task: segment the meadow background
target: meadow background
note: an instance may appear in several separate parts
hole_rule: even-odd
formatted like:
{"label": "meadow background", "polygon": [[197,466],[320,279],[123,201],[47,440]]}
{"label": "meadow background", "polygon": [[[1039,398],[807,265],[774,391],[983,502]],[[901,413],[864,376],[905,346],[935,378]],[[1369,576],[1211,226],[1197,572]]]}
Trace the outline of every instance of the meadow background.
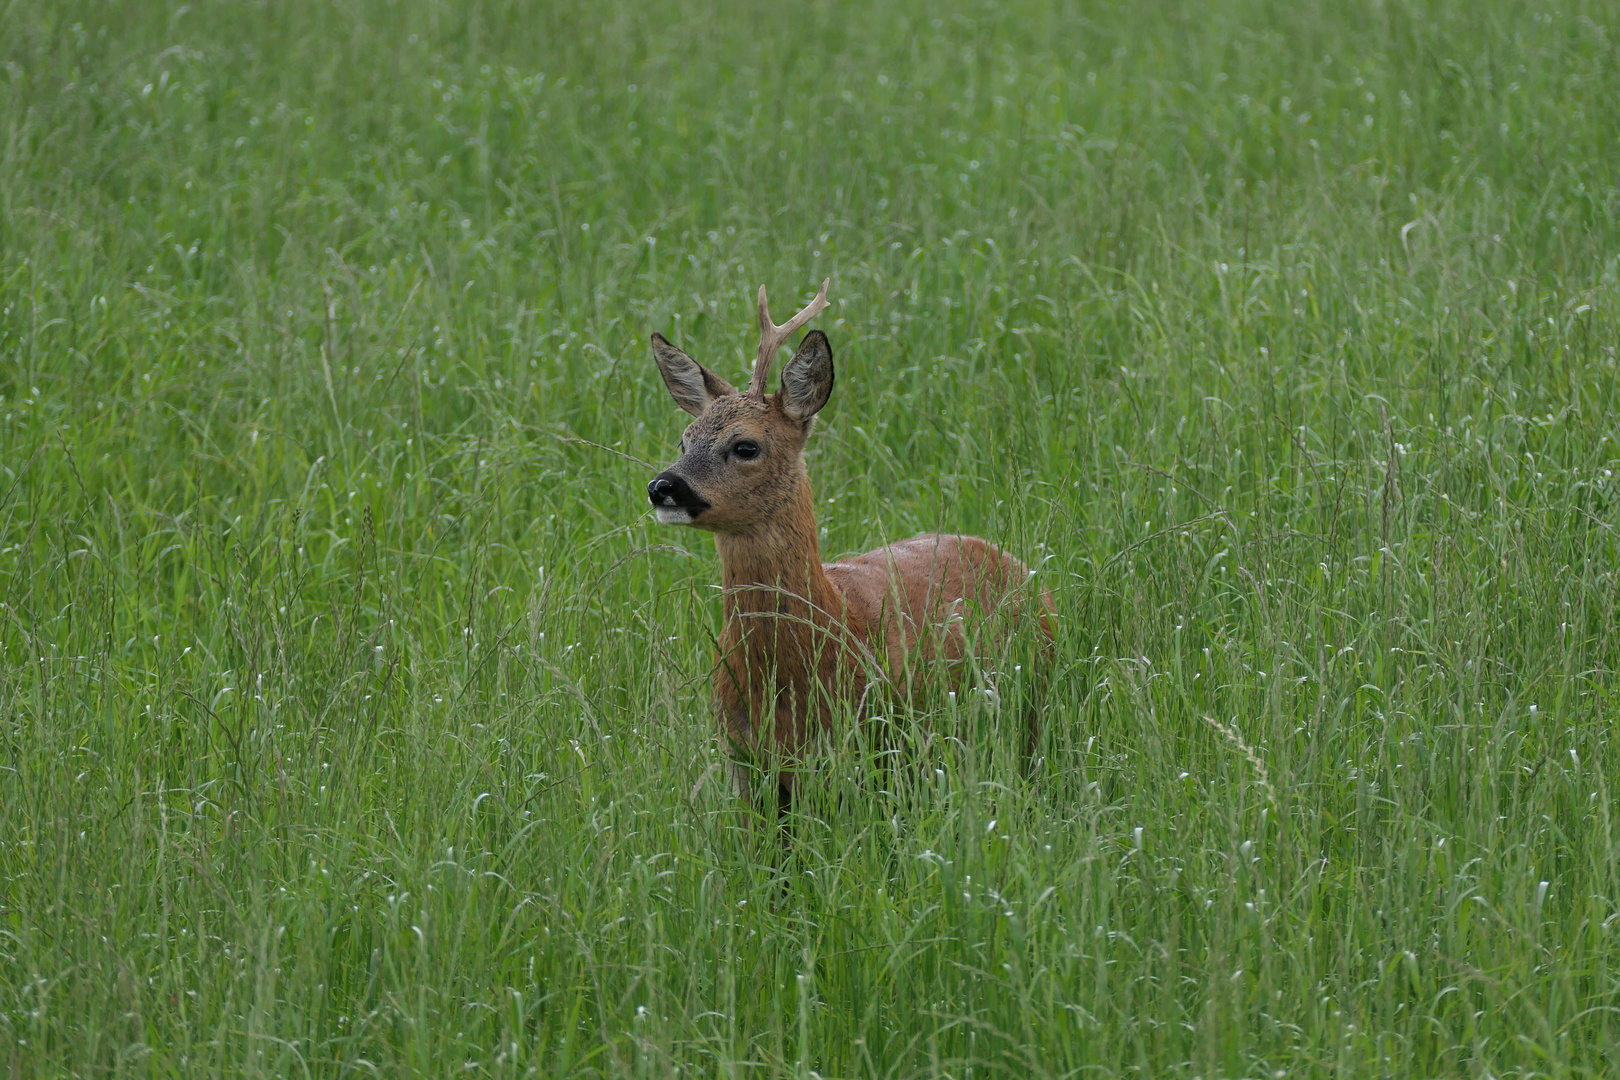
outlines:
{"label": "meadow background", "polygon": [[[976,1077],[1609,1076],[1620,1057],[1620,841],[1615,830],[1620,389],[1620,6],[1604,2],[814,3],[339,0],[299,3],[0,1],[0,1064],[11,1076]],[[714,777],[706,681],[719,606],[712,543],[650,522],[643,488],[682,430],[645,345],[656,328],[731,378],[743,374],[758,283],[784,311],[827,275],[838,383],[810,452],[827,557],[935,527],[986,535],[1038,565],[1061,617],[1039,761],[1019,777],[982,702],[911,729],[960,734],[881,770],[855,737],[818,766],[785,852]]]}

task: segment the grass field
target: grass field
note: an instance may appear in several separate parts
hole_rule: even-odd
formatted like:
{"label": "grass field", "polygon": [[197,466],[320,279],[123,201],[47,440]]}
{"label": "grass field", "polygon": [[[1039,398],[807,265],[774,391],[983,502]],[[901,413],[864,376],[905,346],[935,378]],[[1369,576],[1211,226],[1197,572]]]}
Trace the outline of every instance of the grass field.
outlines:
{"label": "grass field", "polygon": [[[1620,366],[1620,6],[1380,2],[814,3],[336,0],[295,4],[0,0],[0,1065],[12,1076],[1430,1077],[1611,1076],[1620,1055],[1620,685]],[[956,735],[880,770],[857,732],[815,766],[783,847],[715,777],[707,678],[720,609],[710,540],[652,523],[643,490],[684,426],[650,360],[653,329],[735,379],[752,353],[751,292],[767,282],[781,318],[830,275],[838,383],[809,455],[827,558],[934,528],[983,534],[1039,566],[1061,616],[1039,760],[1022,778],[982,701],[908,729]]]}

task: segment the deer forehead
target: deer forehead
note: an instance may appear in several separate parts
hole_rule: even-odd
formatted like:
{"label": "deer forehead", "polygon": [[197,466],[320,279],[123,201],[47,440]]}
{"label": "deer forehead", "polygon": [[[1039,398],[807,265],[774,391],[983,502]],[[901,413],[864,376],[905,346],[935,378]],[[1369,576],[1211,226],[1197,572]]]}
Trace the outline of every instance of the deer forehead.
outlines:
{"label": "deer forehead", "polygon": [[714,400],[703,413],[687,427],[683,436],[689,447],[701,444],[727,443],[742,438],[761,440],[790,431],[794,426],[776,404],[773,395],[765,406],[750,401],[737,394]]}

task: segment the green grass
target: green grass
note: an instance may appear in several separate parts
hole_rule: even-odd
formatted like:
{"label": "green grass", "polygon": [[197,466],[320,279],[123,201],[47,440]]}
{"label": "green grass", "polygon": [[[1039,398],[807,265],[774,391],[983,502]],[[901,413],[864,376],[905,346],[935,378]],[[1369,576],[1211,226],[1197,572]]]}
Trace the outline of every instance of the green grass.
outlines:
{"label": "green grass", "polygon": [[[1620,1055],[1620,839],[1616,836],[1620,415],[1620,7],[1486,3],[791,4],[332,0],[299,4],[0,1],[0,1065],[14,1076],[986,1077],[1609,1076]],[[985,535],[1040,566],[1062,616],[1039,763],[1018,779],[983,708],[918,719],[918,730],[964,735],[883,772],[853,737],[815,769],[785,853],[716,779],[706,691],[719,570],[706,537],[652,524],[642,488],[682,430],[645,344],[656,328],[730,378],[742,376],[758,283],[786,310],[830,274],[838,384],[810,453],[828,556],[937,527]]]}

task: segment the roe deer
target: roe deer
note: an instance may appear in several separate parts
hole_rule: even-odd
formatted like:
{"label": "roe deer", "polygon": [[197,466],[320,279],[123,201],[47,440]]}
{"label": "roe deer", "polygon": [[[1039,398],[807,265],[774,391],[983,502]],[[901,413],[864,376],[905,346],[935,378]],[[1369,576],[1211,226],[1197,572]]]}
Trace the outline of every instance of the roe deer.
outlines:
{"label": "roe deer", "polygon": [[[814,300],[781,327],[772,323],[764,285],[758,292],[759,345],[750,385],[744,394],[655,333],[650,340],[657,365],[674,402],[697,419],[684,430],[679,460],[647,484],[657,520],[713,532],[722,568],[724,620],[711,679],[721,732],[731,744],[733,779],[740,793],[747,791],[745,759],[772,752],[784,763],[799,760],[830,732],[839,702],[858,707],[874,677],[915,698],[918,668],[940,660],[961,669],[971,647],[979,659],[1005,639],[1032,599],[1046,641],[1051,641],[1051,593],[1033,588],[1026,565],[976,536],[925,534],[836,563],[821,563],[812,494],[803,454],[814,417],[828,401],[835,380],[830,345],[820,329],[808,332],[783,372],[778,393],[765,393],[771,360],[790,335],[827,307],[825,280]],[[786,811],[796,775],[787,767],[778,773],[778,812]],[[1033,754],[1034,721],[1032,713],[1025,750]]]}

